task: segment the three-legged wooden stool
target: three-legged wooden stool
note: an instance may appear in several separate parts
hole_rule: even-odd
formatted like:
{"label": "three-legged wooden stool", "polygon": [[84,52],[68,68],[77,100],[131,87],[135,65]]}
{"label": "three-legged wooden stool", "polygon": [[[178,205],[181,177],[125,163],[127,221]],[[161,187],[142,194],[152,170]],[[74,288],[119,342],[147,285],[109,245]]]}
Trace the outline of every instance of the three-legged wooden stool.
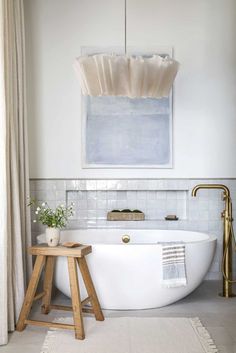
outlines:
{"label": "three-legged wooden stool", "polygon": [[[29,253],[37,256],[32,274],[18,321],[16,327],[17,331],[23,331],[27,324],[66,329],[71,329],[75,331],[75,337],[78,339],[85,339],[82,312],[87,312],[94,313],[96,320],[103,321],[104,319],[92,280],[89,271],[85,257],[88,254],[92,252],[91,246],[81,246],[77,248],[66,248],[62,246],[52,247],[51,248],[44,244],[43,245],[33,246],[28,249]],[[55,260],[56,256],[67,256],[72,302],[72,307],[59,305],[51,305],[51,298],[53,275]],[[34,300],[42,299],[42,312],[47,315],[51,309],[73,311],[74,325],[48,322],[28,319],[29,314]],[[85,300],[81,301],[79,287],[79,283],[77,273],[77,263],[78,263],[85,285],[88,295],[88,296]],[[42,270],[45,264],[45,271],[43,288],[43,292],[35,295]],[[91,304],[92,308],[83,308],[89,301]]]}

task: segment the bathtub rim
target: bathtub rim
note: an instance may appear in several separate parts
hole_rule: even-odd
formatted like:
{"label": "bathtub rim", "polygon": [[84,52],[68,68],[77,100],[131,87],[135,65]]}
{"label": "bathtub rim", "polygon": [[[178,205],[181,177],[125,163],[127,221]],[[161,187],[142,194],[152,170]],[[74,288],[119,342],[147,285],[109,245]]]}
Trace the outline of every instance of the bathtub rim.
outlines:
{"label": "bathtub rim", "polygon": [[[211,242],[217,242],[217,236],[211,233],[210,234],[203,232],[196,231],[190,230],[184,230],[180,229],[176,230],[166,229],[154,229],[156,228],[149,229],[141,228],[143,229],[133,228],[99,228],[93,227],[95,228],[88,228],[68,229],[64,229],[60,231],[63,232],[71,231],[75,232],[81,230],[86,230],[88,231],[92,229],[101,231],[104,230],[108,231],[111,230],[118,230],[126,232],[131,231],[135,231],[139,230],[146,231],[151,231],[151,230],[174,232],[178,231],[186,233],[196,233],[201,234],[207,236],[207,238],[205,239],[193,241],[183,241],[183,245],[190,244],[197,244],[202,243],[200,244]],[[98,242],[100,243],[94,242],[93,243],[89,242],[87,243],[93,246],[103,245],[101,246],[111,246],[113,245],[118,246],[116,245],[123,246],[133,246],[138,245],[136,246],[146,245],[144,246],[150,245],[148,246],[155,245],[160,245],[161,247],[161,242],[138,243],[106,243]],[[37,235],[36,240],[37,238],[37,244],[41,244],[45,242],[40,241],[39,237],[45,236],[45,233],[40,233],[42,234]],[[172,239],[174,240],[172,240],[168,242],[173,242],[176,240]],[[165,241],[162,242],[165,243]]]}

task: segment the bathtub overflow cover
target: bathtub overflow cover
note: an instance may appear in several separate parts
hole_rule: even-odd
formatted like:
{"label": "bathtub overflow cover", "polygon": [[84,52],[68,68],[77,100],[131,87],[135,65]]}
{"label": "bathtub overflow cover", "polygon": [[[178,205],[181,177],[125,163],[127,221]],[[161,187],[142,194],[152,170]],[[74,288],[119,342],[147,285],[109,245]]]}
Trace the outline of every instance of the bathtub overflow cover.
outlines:
{"label": "bathtub overflow cover", "polygon": [[129,243],[130,241],[130,236],[128,235],[123,235],[122,238],[122,242],[125,243]]}

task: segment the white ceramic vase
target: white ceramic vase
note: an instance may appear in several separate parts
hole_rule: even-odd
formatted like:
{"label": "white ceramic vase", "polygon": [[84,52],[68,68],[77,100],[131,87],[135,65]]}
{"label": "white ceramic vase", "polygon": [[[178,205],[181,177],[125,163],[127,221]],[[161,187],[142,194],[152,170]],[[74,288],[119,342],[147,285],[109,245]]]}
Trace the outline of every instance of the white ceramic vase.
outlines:
{"label": "white ceramic vase", "polygon": [[47,227],[46,230],[46,239],[48,246],[53,247],[57,246],[59,244],[60,238],[60,230],[59,228]]}

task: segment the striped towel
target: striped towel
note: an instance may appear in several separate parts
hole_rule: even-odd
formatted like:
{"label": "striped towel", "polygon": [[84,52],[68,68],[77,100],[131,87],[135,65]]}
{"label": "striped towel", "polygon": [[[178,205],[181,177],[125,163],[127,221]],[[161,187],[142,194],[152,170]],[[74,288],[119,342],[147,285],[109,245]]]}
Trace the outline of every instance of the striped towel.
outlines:
{"label": "striped towel", "polygon": [[173,287],[177,287],[186,286],[187,282],[186,276],[185,259],[185,246],[182,242],[178,242],[172,243],[162,243],[162,255],[163,277],[163,287],[169,288]]}

